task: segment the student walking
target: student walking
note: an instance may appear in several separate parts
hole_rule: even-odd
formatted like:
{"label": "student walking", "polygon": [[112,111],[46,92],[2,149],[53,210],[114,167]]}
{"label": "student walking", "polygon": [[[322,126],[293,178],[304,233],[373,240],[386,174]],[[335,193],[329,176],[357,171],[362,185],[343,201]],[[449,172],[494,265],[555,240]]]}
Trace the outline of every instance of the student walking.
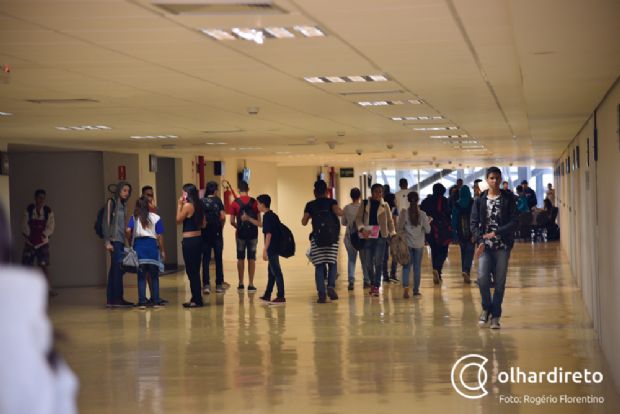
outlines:
{"label": "student walking", "polygon": [[395,228],[389,205],[383,199],[383,187],[377,183],[371,187],[371,196],[363,207],[359,208],[356,218],[356,225],[361,237],[364,239],[364,254],[366,261],[367,272],[372,284],[370,295],[379,297],[380,291],[384,254],[386,249],[388,238],[395,234]]}
{"label": "student walking", "polygon": [[455,201],[452,212],[452,225],[454,233],[454,239],[459,241],[461,256],[461,266],[463,281],[467,284],[471,283],[470,273],[473,260],[474,250],[475,249],[472,234],[470,228],[470,219],[473,202],[471,192],[468,186],[462,186],[459,191],[458,199]]}
{"label": "student walking", "polygon": [[[247,250],[248,273],[248,292],[256,292],[254,281],[256,261],[256,254],[258,239],[258,227],[262,226],[257,201],[248,195],[249,189],[248,183],[242,180],[239,184],[239,197],[235,199],[231,207],[231,224],[236,230],[237,266],[239,280],[238,291],[244,291],[244,268]],[[244,215],[257,221],[255,224],[249,220],[241,220]]]}
{"label": "student walking", "polygon": [[429,216],[432,218],[431,229],[428,239],[430,245],[433,271],[433,280],[436,285],[442,281],[442,271],[443,265],[448,255],[448,251],[451,238],[451,213],[448,200],[444,195],[446,189],[442,184],[436,183],[433,187],[433,194],[427,197],[422,203],[420,208]]}
{"label": "student walking", "polygon": [[[315,267],[315,279],[318,296],[317,303],[326,303],[327,295],[332,300],[337,300],[338,296],[335,289],[336,267],[339,244],[340,225],[338,217],[345,215],[336,200],[328,198],[326,181],[319,180],[314,183],[315,200],[308,202],[304,210],[304,215],[301,222],[305,227],[312,218],[312,232],[310,236],[310,259]],[[327,274],[327,293],[325,287],[325,278]]]}
{"label": "student walking", "polygon": [[[482,310],[479,319],[479,323],[482,327],[491,319],[490,329],[499,329],[502,312],[502,304],[504,296],[508,264],[512,247],[514,243],[514,231],[518,224],[518,216],[515,197],[511,191],[500,190],[501,172],[498,167],[490,167],[486,172],[486,179],[489,189],[481,194],[480,198],[476,199],[471,214],[471,230],[478,246],[475,254],[479,257],[478,264],[478,284],[481,296]],[[492,298],[490,293],[491,276],[492,274],[496,285]]]}
{"label": "student walking", "polygon": [[417,192],[413,191],[408,194],[409,208],[400,210],[397,231],[404,234],[410,254],[410,262],[403,266],[403,274],[402,278],[403,292],[403,297],[408,300],[409,296],[409,277],[410,269],[413,269],[413,296],[420,296],[421,294],[419,290],[421,278],[421,266],[423,255],[425,240],[425,235],[430,232],[430,220],[424,211],[420,210],[418,204],[419,200],[419,196]]}
{"label": "student walking", "polygon": [[117,184],[113,197],[108,200],[104,208],[103,215],[102,229],[104,244],[106,249],[110,254],[110,267],[108,275],[107,288],[107,307],[134,307],[133,303],[124,300],[123,279],[124,272],[121,268],[121,262],[124,255],[126,222],[126,213],[127,209],[126,205],[131,194],[132,187],[127,181],[121,181]]}
{"label": "student walking", "polygon": [[191,299],[182,305],[186,308],[203,307],[203,301],[201,293],[200,274],[201,257],[203,249],[202,234],[202,230],[205,226],[205,220],[204,205],[200,199],[197,188],[193,184],[189,183],[183,186],[183,193],[178,202],[176,218],[177,224],[182,224],[182,250],[188,278],[190,283]]}
{"label": "student walking", "polygon": [[[348,262],[348,290],[353,290],[354,288],[356,263],[358,255],[358,250],[352,245],[351,238],[351,233],[356,232],[355,219],[358,210],[361,204],[361,192],[358,187],[350,190],[350,195],[352,202],[343,208],[344,214],[341,218],[342,225],[346,227],[344,242],[344,245],[347,252]],[[370,285],[366,268],[362,265],[364,286]],[[362,250],[359,252],[363,264],[361,257]]]}
{"label": "student walking", "polygon": [[[127,231],[127,240],[133,247],[138,257],[139,264],[138,273],[138,305],[141,309],[145,309],[147,305],[152,306],[159,307],[164,305],[159,296],[159,273],[164,271],[162,259],[164,261],[166,255],[163,243],[163,223],[159,215],[150,211],[149,204],[149,200],[145,197],[141,197],[136,202],[134,213],[129,221]],[[146,300],[146,294],[147,274],[150,278],[151,294],[150,302]]]}
{"label": "student walking", "polygon": [[[279,261],[279,253],[278,248],[281,240],[280,221],[278,216],[271,209],[271,197],[266,194],[262,194],[257,197],[258,207],[259,211],[263,214],[262,223],[264,238],[264,246],[262,256],[263,260],[268,262],[268,279],[265,292],[260,299],[273,305],[281,305],[286,303],[284,283],[283,275]],[[277,287],[277,295],[272,301],[271,297],[273,290],[275,284]],[[242,220],[253,220],[246,215]]]}
{"label": "student walking", "polygon": [[53,211],[46,203],[46,191],[42,189],[37,189],[34,194],[34,203],[28,205],[24,214],[22,222],[22,233],[25,240],[21,263],[25,266],[33,266],[36,260],[37,266],[41,269],[47,280],[50,295],[55,295],[51,289],[51,283],[49,271],[50,259],[49,240],[53,233],[55,228],[55,217]]}
{"label": "student walking", "polygon": [[218,188],[218,183],[211,181],[206,184],[205,196],[202,200],[206,219],[206,227],[202,230],[203,244],[202,272],[204,293],[208,294],[211,292],[210,285],[210,264],[212,252],[214,254],[216,275],[216,293],[223,293],[225,288],[224,284],[223,265],[223,227],[226,221],[225,208],[220,198],[216,195]]}
{"label": "student walking", "polygon": [[[144,197],[148,202],[149,212],[155,213],[159,216],[159,210],[155,202],[155,196],[153,187],[149,185],[142,187],[141,192],[141,197]],[[147,302],[151,305],[153,300],[154,294],[152,284],[152,279],[151,274],[147,272],[146,279],[147,284],[150,293],[150,297]],[[164,245],[163,234],[158,234],[158,239],[162,248]],[[164,299],[160,296],[159,301],[163,304],[168,303],[168,300]],[[165,257],[160,257],[162,265],[165,261]]]}
{"label": "student walking", "polygon": [[[394,257],[390,257],[390,251],[389,246],[387,246],[384,253],[382,272],[383,270],[383,282],[390,283],[398,283],[399,281],[396,276],[397,263]],[[383,200],[389,205],[392,215],[391,215],[394,225],[397,221],[399,211],[396,204],[396,195],[392,193],[389,184],[383,184]],[[392,259],[390,265],[390,258]]]}

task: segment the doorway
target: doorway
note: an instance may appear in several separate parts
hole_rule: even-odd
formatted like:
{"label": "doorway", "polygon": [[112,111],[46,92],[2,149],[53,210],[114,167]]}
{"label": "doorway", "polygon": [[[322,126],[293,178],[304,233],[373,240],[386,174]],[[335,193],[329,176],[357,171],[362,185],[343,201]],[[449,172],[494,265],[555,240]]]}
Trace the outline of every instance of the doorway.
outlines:
{"label": "doorway", "polygon": [[165,273],[173,273],[178,271],[178,244],[176,226],[176,203],[177,197],[175,167],[175,158],[157,158],[156,187],[156,200],[160,215],[163,221],[165,227],[164,238],[164,245],[167,256],[164,262]]}

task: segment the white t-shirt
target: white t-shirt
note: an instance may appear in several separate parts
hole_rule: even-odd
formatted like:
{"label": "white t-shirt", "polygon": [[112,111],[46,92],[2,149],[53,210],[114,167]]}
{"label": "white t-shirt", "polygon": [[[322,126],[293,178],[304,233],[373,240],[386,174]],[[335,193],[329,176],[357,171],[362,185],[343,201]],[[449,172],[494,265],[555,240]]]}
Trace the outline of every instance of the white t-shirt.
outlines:
{"label": "white t-shirt", "polygon": [[409,207],[409,203],[407,198],[409,193],[414,190],[406,189],[401,189],[395,194],[395,198],[396,206],[399,212]]}

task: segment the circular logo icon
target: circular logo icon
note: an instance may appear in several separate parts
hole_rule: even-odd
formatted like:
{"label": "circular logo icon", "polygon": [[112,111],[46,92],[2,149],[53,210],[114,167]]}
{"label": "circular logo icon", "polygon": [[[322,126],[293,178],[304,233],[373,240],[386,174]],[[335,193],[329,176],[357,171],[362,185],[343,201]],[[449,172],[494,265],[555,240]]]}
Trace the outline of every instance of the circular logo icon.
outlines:
{"label": "circular logo icon", "polygon": [[[479,399],[489,394],[484,387],[488,379],[488,374],[484,365],[488,362],[487,358],[478,354],[469,354],[458,359],[452,368],[451,375],[451,379],[452,385],[456,392],[463,397],[469,399]],[[476,379],[477,384],[471,384],[471,379],[469,383],[464,379],[468,372],[471,377],[472,373]]]}

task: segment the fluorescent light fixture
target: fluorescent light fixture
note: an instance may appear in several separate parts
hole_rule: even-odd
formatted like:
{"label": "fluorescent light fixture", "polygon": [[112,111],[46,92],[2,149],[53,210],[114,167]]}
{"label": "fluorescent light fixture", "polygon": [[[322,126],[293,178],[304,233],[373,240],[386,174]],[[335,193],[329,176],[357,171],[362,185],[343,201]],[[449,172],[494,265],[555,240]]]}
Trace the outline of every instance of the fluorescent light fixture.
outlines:
{"label": "fluorescent light fixture", "polygon": [[430,138],[435,139],[440,139],[459,138],[468,138],[468,136],[467,134],[463,134],[461,135],[431,135]]}
{"label": "fluorescent light fixture", "polygon": [[258,147],[239,147],[238,150],[243,151],[257,150],[261,150],[264,148]]}
{"label": "fluorescent light fixture", "polygon": [[201,31],[205,34],[217,40],[235,40],[235,37],[227,31],[219,29],[202,29]]}
{"label": "fluorescent light fixture", "polygon": [[347,81],[341,77],[331,76],[325,77],[325,79],[331,83],[343,83]]}
{"label": "fluorescent light fixture", "polygon": [[287,29],[283,27],[268,27],[264,29],[264,31],[273,37],[278,39],[289,38],[293,38],[296,36]]}
{"label": "fluorescent light fixture", "polygon": [[348,79],[353,82],[366,82],[366,80],[364,77],[356,75],[352,76],[347,76]]}
{"label": "fluorescent light fixture", "polygon": [[393,101],[389,100],[385,100],[383,101],[361,101],[357,102],[358,105],[363,106],[379,106],[396,105],[400,105],[404,104],[404,102],[399,100]]}
{"label": "fluorescent light fixture", "polygon": [[332,76],[310,77],[305,77],[304,80],[320,78],[326,83],[332,83],[355,82],[375,82],[388,81],[387,76],[381,75],[350,75],[346,76]]}
{"label": "fluorescent light fixture", "polygon": [[134,139],[138,140],[145,139],[175,139],[179,137],[175,135],[148,135],[144,136],[138,135],[134,135],[129,137],[131,138],[129,139]]}
{"label": "fluorescent light fixture", "polygon": [[457,127],[451,126],[449,127],[422,127],[412,128],[416,131],[433,131],[452,130],[456,130],[459,128]]}
{"label": "fluorescent light fixture", "polygon": [[409,121],[428,120],[440,120],[444,118],[441,116],[408,116],[406,117],[392,117],[391,119],[395,121]]}
{"label": "fluorescent light fixture", "polygon": [[305,77],[304,80],[310,83],[325,83],[325,82],[322,78],[318,77]]}
{"label": "fluorescent light fixture", "polygon": [[252,41],[258,44],[263,44],[265,35],[261,29],[243,28],[232,28],[231,32],[238,37],[245,40]]}
{"label": "fluorescent light fixture", "polygon": [[371,81],[379,82],[384,81],[388,81],[388,79],[386,76],[382,75],[370,75],[369,78],[373,80]]}
{"label": "fluorescent light fixture", "polygon": [[82,126],[74,126],[56,127],[56,129],[63,131],[88,131],[107,130],[111,130],[112,128],[108,126],[102,125],[92,126],[88,125],[84,125]]}
{"label": "fluorescent light fixture", "polygon": [[0,112],[0,116],[11,116],[14,114],[12,113],[4,112]]}
{"label": "fluorescent light fixture", "polygon": [[299,26],[294,26],[293,29],[294,30],[302,34],[303,36],[308,37],[324,37],[326,36],[324,32],[319,28],[315,26],[311,26],[297,25]]}
{"label": "fluorescent light fixture", "polygon": [[422,100],[418,99],[411,99],[413,100],[409,100],[407,101],[411,104],[422,104],[423,102]]}
{"label": "fluorescent light fixture", "polygon": [[204,144],[209,145],[227,145],[227,143],[223,142],[207,142]]}

